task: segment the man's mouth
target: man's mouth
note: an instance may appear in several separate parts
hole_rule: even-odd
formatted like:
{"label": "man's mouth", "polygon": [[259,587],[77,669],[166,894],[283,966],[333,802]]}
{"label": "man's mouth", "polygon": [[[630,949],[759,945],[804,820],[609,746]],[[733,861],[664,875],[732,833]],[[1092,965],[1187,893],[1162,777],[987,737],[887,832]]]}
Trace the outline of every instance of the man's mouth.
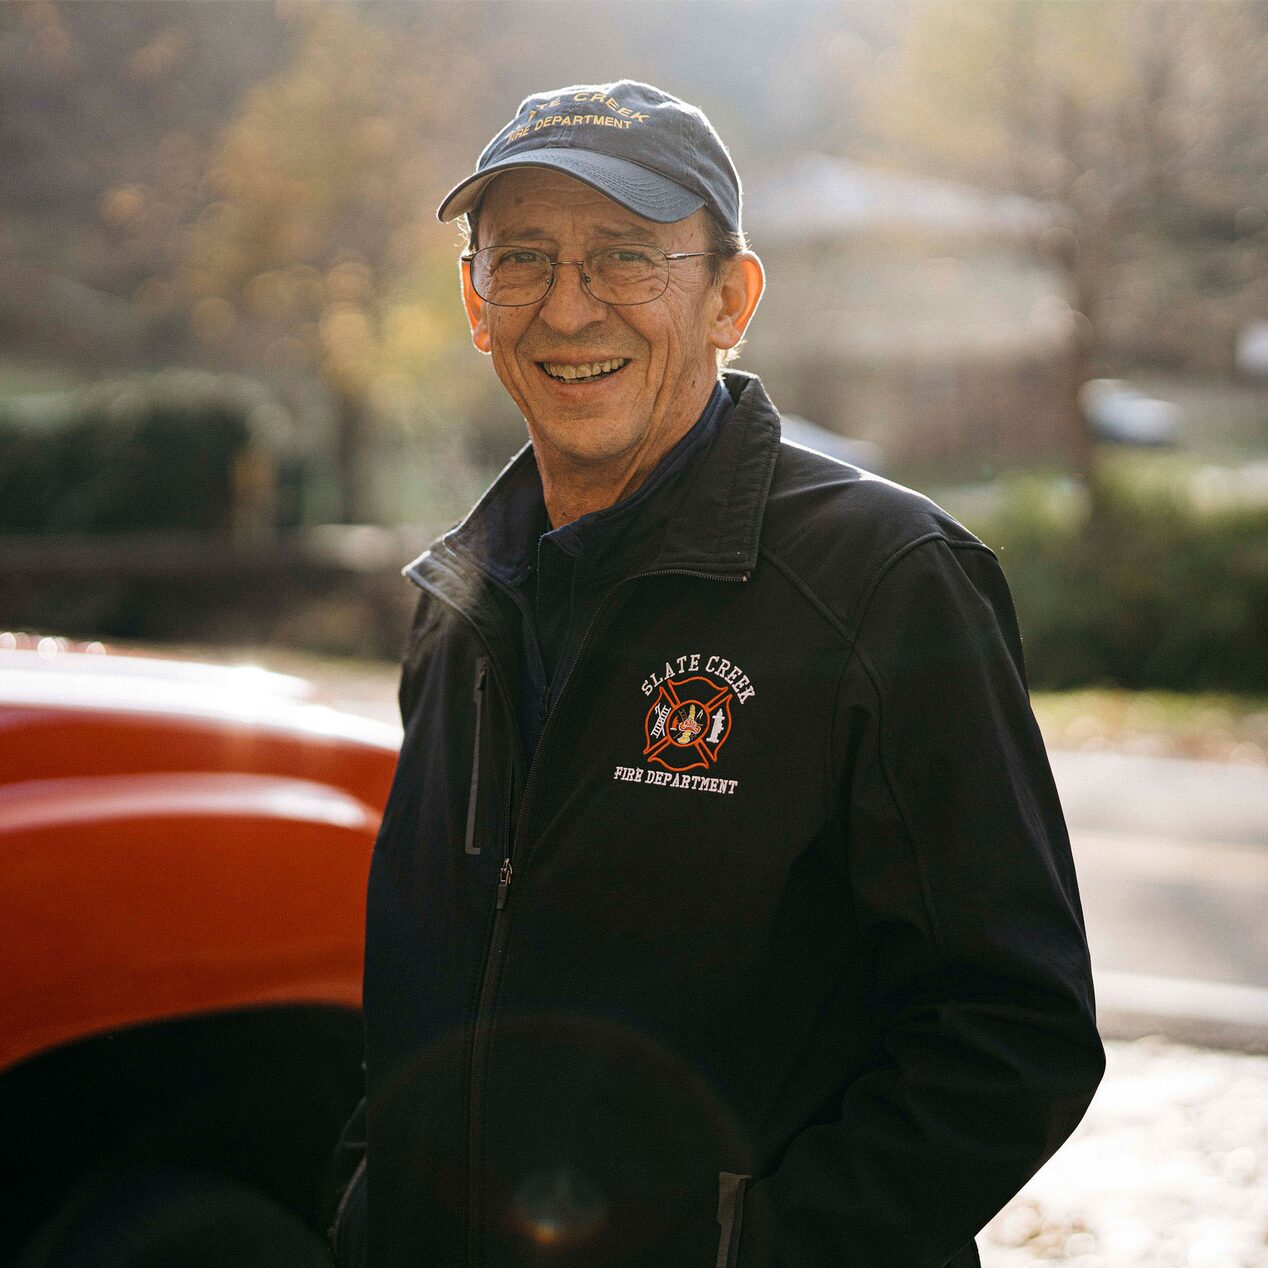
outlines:
{"label": "man's mouth", "polygon": [[628,358],[615,358],[582,364],[557,363],[543,361],[538,363],[545,373],[556,380],[564,382],[587,382],[605,377],[619,370],[628,363]]}

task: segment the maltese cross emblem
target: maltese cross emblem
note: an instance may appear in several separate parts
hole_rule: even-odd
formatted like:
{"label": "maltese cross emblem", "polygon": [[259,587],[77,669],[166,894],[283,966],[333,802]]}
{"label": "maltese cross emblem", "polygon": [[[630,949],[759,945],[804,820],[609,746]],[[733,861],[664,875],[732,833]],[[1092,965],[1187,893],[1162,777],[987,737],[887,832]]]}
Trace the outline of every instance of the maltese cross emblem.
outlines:
{"label": "maltese cross emblem", "polygon": [[718,753],[729,735],[732,723],[731,702],[734,697],[734,690],[703,675],[665,680],[646,716],[644,758],[673,771],[680,772],[700,767],[708,769],[718,760]]}

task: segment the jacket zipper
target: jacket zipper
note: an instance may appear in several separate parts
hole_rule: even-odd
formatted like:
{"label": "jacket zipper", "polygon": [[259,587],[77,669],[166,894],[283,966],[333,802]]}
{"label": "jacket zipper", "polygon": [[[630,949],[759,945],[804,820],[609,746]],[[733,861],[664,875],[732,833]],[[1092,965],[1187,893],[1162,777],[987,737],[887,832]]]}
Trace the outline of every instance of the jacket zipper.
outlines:
{"label": "jacket zipper", "polygon": [[513,874],[512,857],[513,843],[521,840],[535,786],[534,779],[551,725],[580,663],[594,629],[613,594],[624,584],[657,576],[672,575],[690,576],[708,580],[748,582],[748,573],[738,576],[681,569],[666,569],[634,574],[618,581],[604,594],[583,634],[568,672],[554,698],[554,704],[545,722],[529,767],[514,836],[509,841],[500,873],[489,953],[486,958],[474,1029],[469,1118],[468,1268],[479,1268],[480,1124],[485,1077],[492,1034],[493,1004],[509,929],[506,911]]}
{"label": "jacket zipper", "polygon": [[481,739],[488,661],[486,657],[478,657],[476,664],[476,676],[473,696],[475,707],[475,721],[473,751],[464,851],[468,855],[479,855],[482,847],[475,843],[475,833],[477,813],[481,751]]}
{"label": "jacket zipper", "polygon": [[[749,574],[723,574],[685,569],[662,569],[633,574],[616,582],[605,592],[582,636],[567,675],[561,685],[542,730],[527,775],[514,835],[506,840],[495,900],[492,929],[485,959],[473,1030],[468,1113],[468,1268],[479,1268],[480,1192],[480,1134],[484,1086],[492,1035],[492,1011],[509,929],[507,908],[513,875],[513,844],[521,839],[535,785],[534,778],[550,727],[596,626],[611,597],[625,584],[660,576],[689,576],[707,580],[748,582]],[[467,621],[482,644],[486,640],[461,607],[437,595]],[[511,724],[510,735],[515,735],[514,721],[504,688],[499,690]],[[509,826],[513,801],[512,791],[508,786],[508,803],[505,823]]]}

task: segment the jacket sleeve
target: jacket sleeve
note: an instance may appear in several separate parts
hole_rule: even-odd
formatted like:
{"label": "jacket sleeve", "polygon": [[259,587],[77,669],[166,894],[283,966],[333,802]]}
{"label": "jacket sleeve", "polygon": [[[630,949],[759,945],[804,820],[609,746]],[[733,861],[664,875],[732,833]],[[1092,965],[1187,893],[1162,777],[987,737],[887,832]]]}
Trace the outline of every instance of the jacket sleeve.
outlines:
{"label": "jacket sleeve", "polygon": [[844,863],[867,960],[868,1010],[877,1028],[877,1062],[845,1088],[838,1119],[810,1127],[793,1140],[774,1171],[748,1185],[737,1264],[744,1268],[931,1268],[977,1261],[967,1243],[1077,1126],[1103,1073],[1104,1054],[1095,1026],[1089,962],[1068,839],[1043,745],[1029,705],[1013,606],[994,557],[983,546],[935,538],[914,546],[892,561],[873,591],[839,695],[834,754],[841,781]]}

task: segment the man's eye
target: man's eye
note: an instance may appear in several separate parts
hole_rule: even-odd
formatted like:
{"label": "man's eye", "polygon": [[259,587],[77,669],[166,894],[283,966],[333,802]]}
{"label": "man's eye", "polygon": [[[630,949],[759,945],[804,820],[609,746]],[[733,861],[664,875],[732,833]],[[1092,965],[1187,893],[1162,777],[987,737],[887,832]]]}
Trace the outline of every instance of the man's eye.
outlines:
{"label": "man's eye", "polygon": [[604,259],[613,263],[625,265],[632,264],[647,264],[651,263],[652,258],[648,252],[637,247],[623,246],[608,249],[601,253]]}
{"label": "man's eye", "polygon": [[525,249],[513,250],[500,254],[496,260],[495,266],[500,267],[506,265],[514,266],[519,265],[531,265],[539,262],[542,258],[541,254],[533,250]]}

